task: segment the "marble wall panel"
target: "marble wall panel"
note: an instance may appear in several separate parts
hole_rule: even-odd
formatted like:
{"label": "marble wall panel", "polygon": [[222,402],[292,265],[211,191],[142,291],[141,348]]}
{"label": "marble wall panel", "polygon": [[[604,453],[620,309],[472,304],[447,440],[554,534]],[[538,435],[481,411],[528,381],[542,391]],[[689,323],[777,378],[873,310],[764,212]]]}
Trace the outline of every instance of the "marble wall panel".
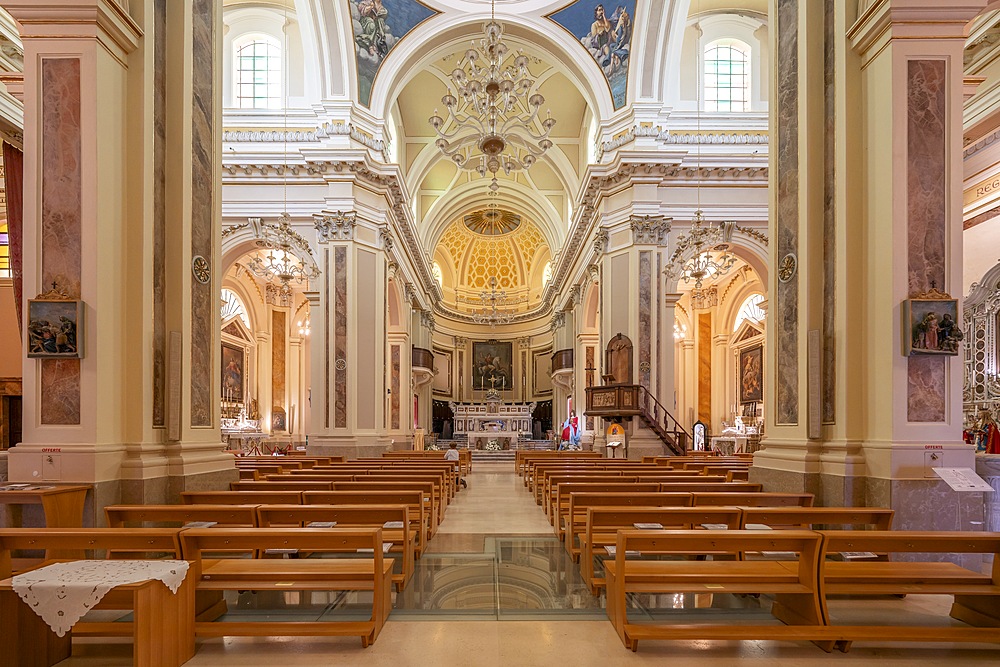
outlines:
{"label": "marble wall panel", "polygon": [[[82,262],[81,250],[82,232],[81,72],[79,60],[74,58],[44,58],[41,65],[42,116],[41,123],[42,146],[41,165],[41,273],[42,291],[47,291],[55,285],[70,297],[81,298]],[[81,422],[81,365],[79,359],[48,359],[40,361],[40,378],[41,392],[40,420],[42,424],[75,425]]]}
{"label": "marble wall panel", "polygon": [[328,430],[331,424],[330,420],[331,404],[331,327],[332,329],[330,315],[331,309],[330,292],[331,278],[331,267],[330,248],[325,248],[323,258],[323,275],[322,279],[323,289],[323,305],[324,337],[322,352],[323,357],[324,397],[324,425]]}
{"label": "marble wall panel", "polygon": [[[908,288],[911,296],[924,292],[933,286],[945,291],[946,250],[946,134],[947,68],[945,60],[912,60],[908,62],[907,151],[907,204]],[[945,392],[946,359],[912,357],[908,359],[907,415],[910,422],[939,422],[945,419]]]}
{"label": "marble wall panel", "polygon": [[391,422],[391,429],[400,429],[400,409],[401,391],[400,384],[401,362],[401,351],[399,345],[392,345],[390,355],[391,371],[391,386],[392,392],[390,404]]}
{"label": "marble wall panel", "polygon": [[166,262],[165,256],[166,236],[166,204],[165,200],[166,168],[166,0],[154,0],[153,35],[153,228],[152,293],[153,315],[153,393],[152,420],[155,427],[165,426],[166,378]]}
{"label": "marble wall panel", "polygon": [[[216,63],[215,35],[216,25],[216,0],[192,0],[192,91],[191,182],[192,190],[191,213],[191,257],[205,257],[214,274],[216,264],[213,251],[216,205],[215,199],[217,134],[215,124],[215,103],[214,94]],[[190,373],[192,426],[211,426],[213,411],[212,377],[215,366],[215,343],[219,316],[217,282],[213,279],[205,283],[192,279],[190,292],[191,306],[191,358]]]}
{"label": "marble wall panel", "polygon": [[639,254],[639,329],[638,334],[639,380],[640,384],[648,389],[650,384],[651,350],[651,297],[652,293],[651,274],[651,252],[642,250]]}
{"label": "marble wall panel", "polygon": [[[586,362],[585,366],[586,380],[586,387],[590,387],[594,386],[595,376],[595,350],[594,346],[586,346],[585,351],[585,356]],[[594,428],[594,417],[588,416],[586,419],[586,429],[591,432]]]}
{"label": "marble wall panel", "polygon": [[711,424],[711,393],[712,371],[712,313],[699,313],[698,318],[698,344],[697,348],[698,364],[698,419],[707,424]]}
{"label": "marble wall panel", "polygon": [[[656,292],[655,307],[657,314],[657,325],[662,333],[661,319],[663,315],[664,302],[663,295],[664,284],[662,268],[662,253],[656,253],[656,272],[653,274],[656,285]],[[659,371],[662,367],[663,358],[662,355],[662,335],[653,335],[656,341],[655,364],[657,369],[656,378],[656,386],[655,393],[658,398],[663,397],[663,373]]]}
{"label": "marble wall panel", "polygon": [[[777,162],[776,250],[779,266],[785,256],[798,256],[799,129],[798,78],[799,69],[798,48],[799,0],[777,0],[777,90],[778,102],[776,106]],[[776,282],[773,315],[776,368],[775,378],[776,424],[797,424],[799,415],[798,358],[798,276],[797,269],[790,279]]]}
{"label": "marble wall panel", "polygon": [[837,36],[835,22],[835,0],[824,0],[824,131],[824,152],[823,289],[822,352],[821,421],[826,424],[834,424],[836,419],[836,350],[835,346],[836,314],[836,260],[837,256],[836,231],[836,104],[835,66]]}
{"label": "marble wall panel", "polygon": [[271,348],[272,358],[272,405],[276,408],[281,408],[287,411],[286,400],[286,350],[287,328],[287,315],[284,311],[274,310],[272,316]]}
{"label": "marble wall panel", "polygon": [[347,395],[348,371],[348,310],[350,306],[348,299],[348,284],[347,247],[339,246],[334,249],[334,283],[335,297],[334,352],[334,428],[346,428],[348,404]]}

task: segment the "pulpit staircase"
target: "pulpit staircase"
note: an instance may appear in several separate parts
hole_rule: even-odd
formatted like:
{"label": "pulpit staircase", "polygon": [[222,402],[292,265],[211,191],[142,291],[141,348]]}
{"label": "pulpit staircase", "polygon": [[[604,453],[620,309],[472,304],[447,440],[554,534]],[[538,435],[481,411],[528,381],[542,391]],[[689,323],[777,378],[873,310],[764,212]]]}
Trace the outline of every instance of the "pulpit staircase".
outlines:
{"label": "pulpit staircase", "polygon": [[612,384],[586,388],[587,407],[585,412],[586,416],[597,416],[606,419],[613,419],[631,417],[641,417],[645,423],[660,439],[670,455],[684,455],[691,436],[662,404],[643,385]]}

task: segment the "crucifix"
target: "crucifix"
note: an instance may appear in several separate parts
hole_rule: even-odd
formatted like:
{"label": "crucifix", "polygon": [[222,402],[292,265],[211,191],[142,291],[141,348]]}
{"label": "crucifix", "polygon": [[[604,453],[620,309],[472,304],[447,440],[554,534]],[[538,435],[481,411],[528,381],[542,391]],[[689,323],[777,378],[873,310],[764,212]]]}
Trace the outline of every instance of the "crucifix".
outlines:
{"label": "crucifix", "polygon": [[489,380],[491,384],[491,389],[495,389],[495,384],[497,379],[495,375],[491,375],[489,379]]}

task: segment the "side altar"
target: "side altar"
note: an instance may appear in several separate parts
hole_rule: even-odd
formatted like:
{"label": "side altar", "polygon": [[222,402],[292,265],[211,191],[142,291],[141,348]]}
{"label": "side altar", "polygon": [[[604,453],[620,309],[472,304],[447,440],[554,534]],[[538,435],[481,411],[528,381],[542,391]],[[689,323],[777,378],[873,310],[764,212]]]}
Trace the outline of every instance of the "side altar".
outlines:
{"label": "side altar", "polygon": [[491,440],[497,440],[503,449],[511,449],[515,447],[520,438],[531,438],[532,415],[537,403],[503,403],[498,392],[491,390],[487,394],[485,403],[457,403],[453,402],[449,404],[454,414],[454,437],[457,441],[467,437],[469,449],[481,449]]}

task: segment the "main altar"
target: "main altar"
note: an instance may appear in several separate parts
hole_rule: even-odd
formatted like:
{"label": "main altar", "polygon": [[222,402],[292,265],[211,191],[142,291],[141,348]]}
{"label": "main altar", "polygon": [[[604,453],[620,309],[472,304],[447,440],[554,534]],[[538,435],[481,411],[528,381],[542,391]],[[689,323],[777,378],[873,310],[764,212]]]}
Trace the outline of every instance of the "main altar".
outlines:
{"label": "main altar", "polygon": [[466,438],[470,449],[482,449],[490,440],[496,440],[503,449],[513,449],[521,438],[531,438],[532,415],[537,403],[503,403],[498,392],[492,391],[487,393],[486,403],[457,403],[453,402],[449,404],[454,414],[454,439],[459,440]]}

